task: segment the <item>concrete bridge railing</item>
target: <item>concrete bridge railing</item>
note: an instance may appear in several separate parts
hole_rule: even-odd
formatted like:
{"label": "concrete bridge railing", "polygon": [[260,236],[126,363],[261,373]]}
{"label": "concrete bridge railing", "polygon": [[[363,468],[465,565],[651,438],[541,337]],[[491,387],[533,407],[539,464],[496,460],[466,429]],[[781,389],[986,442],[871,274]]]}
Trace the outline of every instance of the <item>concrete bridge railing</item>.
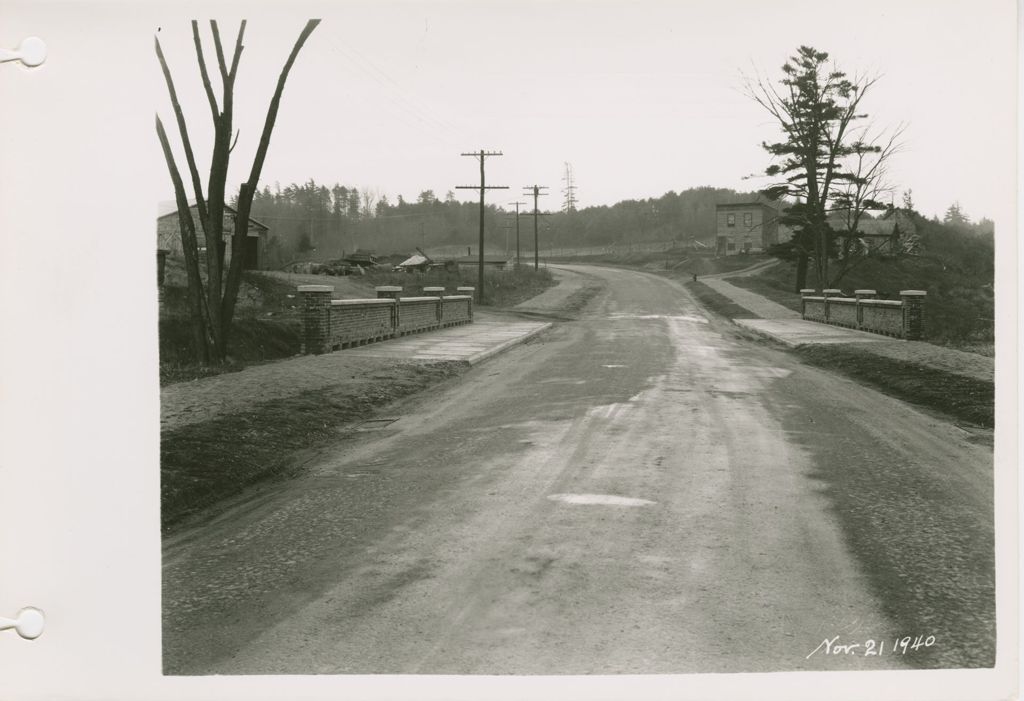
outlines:
{"label": "concrete bridge railing", "polygon": [[820,292],[805,288],[801,293],[803,319],[909,340],[919,340],[923,337],[924,325],[924,303],[927,292],[915,290],[900,291],[900,300],[877,299],[877,292],[873,290],[856,290],[853,297],[845,296],[839,289],[827,289]]}
{"label": "concrete bridge railing", "polygon": [[401,288],[377,289],[378,298],[333,300],[331,296],[334,290],[332,285],[299,285],[298,291],[302,300],[302,333],[301,352],[305,354],[317,354],[388,339],[408,334],[429,331],[473,322],[473,295],[446,295],[411,297],[401,297]]}

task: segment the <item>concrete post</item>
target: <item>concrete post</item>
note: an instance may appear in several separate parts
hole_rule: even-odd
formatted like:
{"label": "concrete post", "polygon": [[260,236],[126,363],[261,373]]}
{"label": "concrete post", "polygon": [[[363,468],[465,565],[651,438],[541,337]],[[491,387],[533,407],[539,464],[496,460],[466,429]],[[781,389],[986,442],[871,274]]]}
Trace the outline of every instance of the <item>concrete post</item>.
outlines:
{"label": "concrete post", "polygon": [[823,289],[822,294],[825,299],[824,302],[824,308],[825,323],[831,323],[829,297],[838,297],[842,296],[842,291],[839,289],[831,288],[829,289]]}
{"label": "concrete post", "polygon": [[327,350],[328,341],[330,336],[330,312],[331,300],[334,287],[330,285],[301,285],[297,288],[302,300],[302,310],[301,315],[303,328],[300,351],[305,354],[319,354]]}
{"label": "concrete post", "polygon": [[385,298],[398,299],[401,295],[403,288],[399,286],[377,286],[375,289],[377,298]]}
{"label": "concrete post", "polygon": [[903,337],[908,340],[919,340],[923,337],[924,325],[924,303],[927,292],[918,290],[902,290],[899,295],[903,303]]}
{"label": "concrete post", "polygon": [[470,297],[469,304],[469,318],[471,322],[473,319],[473,308],[475,300],[475,288],[471,286],[461,286],[457,287],[456,294],[461,295],[467,295]]}
{"label": "concrete post", "polygon": [[804,288],[800,290],[801,300],[801,315],[802,319],[806,319],[806,303],[804,300],[805,297],[816,295],[816,290],[809,288]]}
{"label": "concrete post", "polygon": [[857,301],[856,314],[857,326],[859,330],[863,324],[863,309],[860,302],[865,299],[873,299],[877,297],[877,291],[868,289],[854,290],[854,295]]}

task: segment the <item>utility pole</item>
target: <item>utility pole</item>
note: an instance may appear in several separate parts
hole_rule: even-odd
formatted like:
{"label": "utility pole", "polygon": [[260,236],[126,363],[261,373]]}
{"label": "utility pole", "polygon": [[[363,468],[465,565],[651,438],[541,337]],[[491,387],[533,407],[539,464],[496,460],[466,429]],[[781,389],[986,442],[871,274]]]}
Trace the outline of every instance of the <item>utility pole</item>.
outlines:
{"label": "utility pole", "polygon": [[509,203],[516,206],[516,250],[515,265],[517,269],[520,264],[520,237],[519,206],[527,203],[523,202],[517,202]]}
{"label": "utility pole", "polygon": [[532,194],[534,201],[534,207],[533,211],[534,223],[535,245],[534,266],[535,270],[539,270],[539,249],[538,218],[539,214],[537,202],[539,196],[545,196],[549,193],[542,193],[540,190],[548,189],[547,186],[541,186],[535,185],[524,188],[526,195]]}
{"label": "utility pole", "polygon": [[460,156],[471,156],[479,159],[480,169],[480,186],[457,186],[457,189],[479,189],[480,197],[479,203],[480,215],[479,223],[478,262],[478,300],[482,301],[484,286],[484,239],[485,217],[485,190],[490,189],[508,189],[508,186],[487,186],[485,180],[485,158],[492,156],[502,156],[502,152],[490,152],[482,149],[478,152],[461,153]]}

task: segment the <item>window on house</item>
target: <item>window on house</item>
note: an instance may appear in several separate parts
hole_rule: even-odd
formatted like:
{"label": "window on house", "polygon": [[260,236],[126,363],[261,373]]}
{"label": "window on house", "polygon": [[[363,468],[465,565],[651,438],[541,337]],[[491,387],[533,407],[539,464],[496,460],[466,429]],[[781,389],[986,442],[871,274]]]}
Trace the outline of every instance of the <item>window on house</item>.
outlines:
{"label": "window on house", "polygon": [[735,251],[736,249],[736,244],[733,242],[729,242],[727,245],[727,250],[731,251]]}
{"label": "window on house", "polygon": [[729,213],[726,217],[726,223],[727,227],[735,227],[736,223],[736,219],[735,214]]}
{"label": "window on house", "polygon": [[752,225],[752,213],[745,213],[744,216],[744,226],[749,227],[753,226]]}

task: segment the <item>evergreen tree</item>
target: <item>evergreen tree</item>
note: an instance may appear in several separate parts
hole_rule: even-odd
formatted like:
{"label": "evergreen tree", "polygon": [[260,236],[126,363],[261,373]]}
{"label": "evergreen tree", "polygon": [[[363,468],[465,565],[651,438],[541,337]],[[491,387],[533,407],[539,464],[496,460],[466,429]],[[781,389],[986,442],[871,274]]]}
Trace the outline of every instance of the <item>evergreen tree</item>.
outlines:
{"label": "evergreen tree", "polygon": [[[783,134],[783,140],[761,145],[775,160],[763,172],[776,181],[762,192],[771,199],[792,198],[796,201],[782,210],[780,223],[791,227],[795,232],[791,247],[797,256],[797,290],[806,286],[808,259],[813,261],[818,284],[823,287],[833,286],[858,254],[859,223],[867,211],[885,209],[878,197],[885,188],[883,180],[886,160],[896,151],[900,129],[881,144],[857,124],[868,116],[862,112],[861,102],[876,80],[871,78],[850,78],[830,63],[828,53],[802,46],[782,67],[783,76],[778,89],[762,80],[748,81],[748,94],[777,121]],[[834,271],[828,270],[832,256],[840,259]],[[836,231],[840,221],[843,229]]]}

